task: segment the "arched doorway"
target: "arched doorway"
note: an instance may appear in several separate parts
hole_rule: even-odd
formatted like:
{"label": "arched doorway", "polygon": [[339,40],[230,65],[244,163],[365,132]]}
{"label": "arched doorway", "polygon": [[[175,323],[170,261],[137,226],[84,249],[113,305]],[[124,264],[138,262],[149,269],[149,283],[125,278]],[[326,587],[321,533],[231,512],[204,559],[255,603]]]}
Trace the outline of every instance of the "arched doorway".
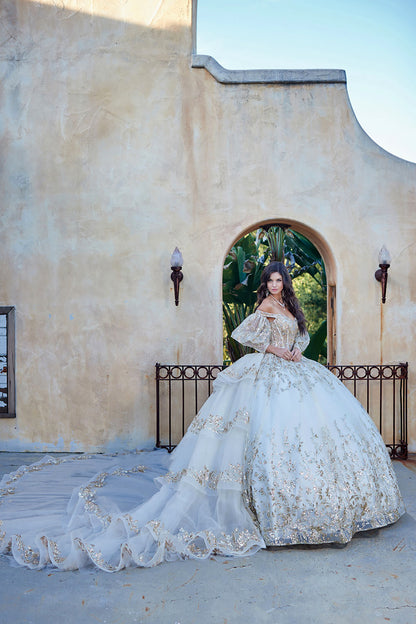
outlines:
{"label": "arched doorway", "polygon": [[[224,259],[229,261],[229,252],[238,241],[246,240],[252,246],[252,237],[246,235],[263,229],[270,231],[273,227],[275,232],[293,233],[299,235],[298,240],[302,241],[303,238],[312,243],[311,248],[315,249],[324,267],[326,286],[326,298],[327,360],[328,364],[336,364],[336,269],[335,260],[329,245],[319,232],[302,223],[292,219],[280,218],[261,221],[253,224],[242,231],[234,239]],[[247,260],[247,267],[242,269],[243,256],[240,248],[238,261],[241,271],[247,274],[247,278],[239,281],[253,291],[255,282],[261,269],[261,263],[253,268]],[[250,312],[250,304],[246,308],[243,304],[236,311],[238,316]],[[226,293],[227,270],[224,270],[224,276],[223,293]],[[289,253],[286,259],[286,263],[294,262]],[[276,241],[277,246],[283,248],[283,240]],[[299,274],[299,267],[294,269],[294,274]],[[225,311],[225,323],[227,326],[227,320]],[[250,256],[250,249],[246,251]],[[239,288],[243,288],[240,282]]]}

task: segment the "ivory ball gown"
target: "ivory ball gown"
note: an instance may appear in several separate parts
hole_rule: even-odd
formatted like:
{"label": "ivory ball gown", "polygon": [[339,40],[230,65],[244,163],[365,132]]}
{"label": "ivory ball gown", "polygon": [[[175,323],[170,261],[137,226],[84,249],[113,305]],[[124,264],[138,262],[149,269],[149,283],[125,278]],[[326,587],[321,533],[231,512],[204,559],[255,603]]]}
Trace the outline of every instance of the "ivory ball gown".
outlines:
{"label": "ivory ball gown", "polygon": [[0,513],[1,552],[11,554],[18,563],[35,569],[50,564],[66,571],[93,564],[106,571],[115,571],[127,566],[153,566],[162,562],[190,557],[203,559],[212,554],[244,557],[270,545],[347,543],[355,533],[394,523],[405,511],[386,446],[369,416],[341,382],[323,366],[303,357],[299,363],[289,362],[264,352],[269,344],[305,350],[309,337],[300,335],[296,321],[280,314],[273,315],[257,311],[246,319],[232,334],[236,340],[258,351],[245,356],[217,376],[213,392],[194,419],[180,444],[170,456],[162,450],[114,455],[81,455],[56,459],[47,456],[39,462],[5,476],[1,482]]}

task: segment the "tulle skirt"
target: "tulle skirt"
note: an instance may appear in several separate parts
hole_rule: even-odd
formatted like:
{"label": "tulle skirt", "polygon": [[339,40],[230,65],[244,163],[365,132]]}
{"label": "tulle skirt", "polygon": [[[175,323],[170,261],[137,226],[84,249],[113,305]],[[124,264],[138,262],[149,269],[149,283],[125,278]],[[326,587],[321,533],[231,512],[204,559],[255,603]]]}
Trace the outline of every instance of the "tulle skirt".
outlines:
{"label": "tulle skirt", "polygon": [[18,563],[36,569],[49,564],[64,570],[76,569],[93,564],[106,571],[115,571],[128,566],[153,566],[164,561],[187,558],[205,558],[213,554],[240,556],[251,554],[264,547],[302,544],[347,543],[356,532],[381,527],[395,522],[404,512],[404,506],[386,447],[371,419],[359,403],[326,368],[303,357],[300,363],[287,362],[272,355],[256,353],[243,357],[219,375],[214,385],[214,391],[191,424],[182,441],[170,456],[162,450],[112,455],[79,455],[58,459],[47,456],[37,463],[5,476],[0,485],[0,550],[13,556]]}

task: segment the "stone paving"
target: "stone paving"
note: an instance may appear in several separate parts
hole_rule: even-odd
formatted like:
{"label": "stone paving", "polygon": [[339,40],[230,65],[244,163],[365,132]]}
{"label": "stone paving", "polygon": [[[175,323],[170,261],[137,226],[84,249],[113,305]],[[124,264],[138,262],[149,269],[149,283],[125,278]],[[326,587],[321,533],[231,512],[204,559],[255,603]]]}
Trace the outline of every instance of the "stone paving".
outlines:
{"label": "stone paving", "polygon": [[[393,526],[356,536],[347,546],[289,547],[261,551],[253,556],[234,559],[215,557],[205,561],[188,561],[166,564],[150,569],[127,569],[112,575],[93,568],[74,572],[60,572],[49,569],[34,571],[10,565],[8,558],[0,556],[0,623],[5,624],[48,624],[53,622],[84,624],[272,624],[346,624],[370,623],[416,624],[416,461],[394,463],[408,512]],[[40,458],[41,454],[0,453],[0,474],[14,470],[20,465],[30,463]]]}

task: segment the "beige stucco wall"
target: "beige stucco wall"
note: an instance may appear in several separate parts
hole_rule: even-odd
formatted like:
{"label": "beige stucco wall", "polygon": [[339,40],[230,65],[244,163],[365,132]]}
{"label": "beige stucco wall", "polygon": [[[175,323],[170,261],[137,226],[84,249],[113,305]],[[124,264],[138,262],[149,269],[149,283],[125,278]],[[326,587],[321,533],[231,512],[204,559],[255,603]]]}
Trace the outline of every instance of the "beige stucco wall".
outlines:
{"label": "beige stucco wall", "polygon": [[[3,33],[0,112],[2,122],[0,286],[0,305],[16,305],[16,367],[17,419],[0,421],[0,450],[99,450],[139,447],[153,443],[155,413],[154,362],[176,363],[220,362],[222,357],[221,280],[224,255],[242,231],[264,220],[296,220],[319,234],[334,255],[333,272],[337,290],[337,360],[341,363],[410,361],[409,404],[411,450],[416,450],[415,308],[416,166],[390,155],[374,144],[357,124],[344,84],[260,85],[221,85],[206,70],[191,68],[192,34],[192,0],[90,2],[75,0],[59,3],[3,0],[0,11]],[[378,251],[384,242],[392,254],[386,305],[380,306],[380,285],[374,280]],[[185,257],[180,307],[174,307],[169,257],[177,244]]]}

